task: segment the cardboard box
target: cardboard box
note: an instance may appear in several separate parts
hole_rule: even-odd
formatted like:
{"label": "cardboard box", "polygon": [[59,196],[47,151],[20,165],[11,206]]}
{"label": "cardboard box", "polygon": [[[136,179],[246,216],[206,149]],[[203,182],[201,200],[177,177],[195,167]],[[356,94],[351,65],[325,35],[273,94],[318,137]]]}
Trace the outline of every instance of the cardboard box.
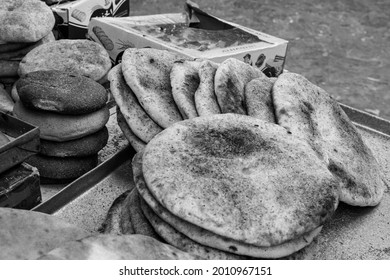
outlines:
{"label": "cardboard box", "polygon": [[129,0],[78,0],[74,1],[69,1],[62,3],[50,5],[56,19],[56,24],[54,29],[54,33],[57,39],[85,39],[88,31],[88,25],[91,18],[98,17],[121,17],[129,15]]}
{"label": "cardboard box", "polygon": [[28,210],[31,209],[40,203],[42,200],[40,185],[40,181],[38,169],[27,164],[27,163],[23,163],[10,169],[0,175],[0,207],[6,207],[20,209],[24,209]]}
{"label": "cardboard box", "polygon": [[38,153],[40,149],[40,139],[39,137],[40,133],[38,128],[10,115],[4,113],[0,111],[0,131],[4,133],[11,141],[5,144],[0,146],[0,174],[5,171],[21,163],[26,159],[31,156]]}
{"label": "cardboard box", "polygon": [[125,48],[141,48],[148,47],[173,51],[192,58],[200,58],[209,59],[219,63],[231,57],[244,61],[259,68],[269,76],[278,76],[283,70],[287,49],[288,41],[214,17],[191,5],[186,13],[165,14],[116,18],[95,18],[91,20],[88,30],[89,38],[103,45],[107,50],[114,64],[120,63]]}

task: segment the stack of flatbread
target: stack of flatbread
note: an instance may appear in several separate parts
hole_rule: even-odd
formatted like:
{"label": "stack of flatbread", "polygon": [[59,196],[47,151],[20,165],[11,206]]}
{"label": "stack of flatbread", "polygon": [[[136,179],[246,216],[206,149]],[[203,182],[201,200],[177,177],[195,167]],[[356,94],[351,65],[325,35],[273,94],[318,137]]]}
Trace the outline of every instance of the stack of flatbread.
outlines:
{"label": "stack of flatbread", "polygon": [[118,123],[138,154],[133,160],[134,180],[137,188],[122,199],[110,213],[103,230],[126,234],[136,233],[154,236],[174,246],[207,259],[262,258],[280,258],[291,254],[308,245],[319,232],[324,222],[330,218],[340,201],[357,206],[375,206],[381,201],[386,185],[386,180],[378,163],[356,128],[337,103],[329,94],[300,75],[292,73],[283,73],[277,78],[269,78],[256,68],[232,58],[219,64],[206,60],[188,60],[170,52],[151,49],[127,49],[121,64],[113,68],[109,74],[112,92],[118,106]]}
{"label": "stack of flatbread", "polygon": [[50,8],[43,2],[39,0],[2,0],[0,3],[0,82],[7,91],[0,90],[0,109],[7,112],[12,112],[13,101],[10,97],[12,86],[19,77],[18,70],[20,62],[26,54],[38,46],[55,40],[54,36],[51,32],[54,26],[55,22],[54,16]]}

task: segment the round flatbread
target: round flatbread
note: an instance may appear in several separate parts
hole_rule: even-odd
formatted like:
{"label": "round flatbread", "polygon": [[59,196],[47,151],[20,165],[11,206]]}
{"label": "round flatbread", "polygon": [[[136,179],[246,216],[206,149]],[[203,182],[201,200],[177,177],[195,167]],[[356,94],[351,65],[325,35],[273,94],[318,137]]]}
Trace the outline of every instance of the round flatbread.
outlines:
{"label": "round flatbread", "polygon": [[181,250],[198,256],[203,259],[214,260],[229,260],[244,259],[246,258],[241,256],[232,254],[209,247],[207,247],[195,242],[179,232],[172,227],[157,216],[148,206],[145,202],[141,200],[141,208],[143,212],[152,226],[158,233],[163,239],[171,245]]}
{"label": "round flatbread", "polygon": [[28,259],[36,259],[45,253],[59,246],[63,245],[66,241],[77,240],[91,234],[86,231],[70,224],[54,216],[32,211],[22,210],[7,208],[0,208],[0,221],[1,225],[0,230],[0,259],[5,260]]}
{"label": "round flatbread", "polygon": [[126,83],[123,77],[121,64],[119,64],[109,71],[108,78],[110,82],[110,86],[111,92],[120,111],[126,123],[134,134],[145,143],[149,142],[156,134],[162,131],[162,128],[153,121],[141,106],[138,101],[136,97],[131,89]]}
{"label": "round flatbread", "polygon": [[222,113],[228,113],[247,114],[244,101],[244,88],[247,83],[253,79],[261,77],[265,77],[265,74],[255,67],[253,67],[246,63],[234,58],[228,58],[219,65],[215,75],[215,93]]}
{"label": "round flatbread", "polygon": [[[37,42],[33,44],[28,44],[23,48],[12,50],[12,47],[10,47],[11,51],[3,52],[0,51],[0,59],[3,60],[13,60],[17,59],[21,60],[25,55],[33,49],[40,45],[50,42],[55,41],[55,38],[52,32],[51,32]],[[16,47],[21,44],[11,44],[15,49]],[[0,48],[1,50],[1,46],[0,44]]]}
{"label": "round flatbread", "polygon": [[129,48],[125,50],[122,59],[122,69],[124,78],[136,96],[139,102],[146,112],[160,127],[165,128],[183,119],[173,99],[170,81],[170,74],[174,61],[178,60],[182,57],[169,51],[146,48],[142,49]]}
{"label": "round flatbread", "polygon": [[218,67],[218,64],[211,61],[206,60],[202,61],[199,67],[199,77],[200,81],[199,86],[194,95],[195,103],[197,112],[199,116],[205,116],[215,114],[220,114],[221,112],[215,93],[214,87],[214,79],[216,71]]}
{"label": "round flatbread", "polygon": [[118,107],[117,108],[117,121],[118,125],[123,133],[125,137],[129,142],[136,152],[139,152],[143,150],[147,143],[144,142],[135,135],[130,128],[127,123],[124,117],[120,111]]}
{"label": "round flatbread", "polygon": [[2,0],[0,3],[0,17],[1,21],[0,30],[0,41],[21,43],[24,42],[36,42],[51,32],[55,23],[55,19],[52,11],[46,4],[39,0]]}
{"label": "round flatbread", "polygon": [[201,61],[178,60],[174,62],[173,66],[170,73],[170,80],[172,88],[172,95],[175,102],[183,118],[184,119],[188,119],[193,118],[198,116],[196,109],[194,97],[195,92],[198,88],[200,82],[198,72]]}
{"label": "round flatbread", "polygon": [[100,130],[105,126],[109,118],[109,108],[106,106],[99,110],[88,114],[78,115],[63,115],[46,111],[32,110],[24,107],[20,101],[15,104],[13,111],[14,115],[23,120],[40,128],[40,136],[42,139],[60,142],[68,141],[84,137]]}
{"label": "round flatbread", "polygon": [[75,260],[190,260],[199,259],[199,258],[179,250],[172,246],[160,242],[150,237],[142,235],[115,235],[103,234],[84,238],[80,240],[68,243],[47,253],[42,259]]}
{"label": "round flatbread", "polygon": [[276,123],[272,95],[271,93],[274,82],[270,79],[266,77],[260,77],[252,80],[246,84],[244,94],[245,106],[247,110],[247,115],[272,123]]}
{"label": "round flatbread", "polygon": [[[147,188],[142,172],[142,153],[138,153],[133,159],[132,163],[133,169],[133,174],[136,186],[143,199],[148,205],[166,224],[159,226],[163,232],[156,230],[166,240],[173,237],[166,236],[167,232],[171,232],[180,240],[179,236],[184,235],[183,240],[186,237],[200,244],[209,248],[220,249],[217,251],[233,253],[235,258],[239,258],[235,255],[251,256],[249,257],[273,259],[284,257],[292,254],[307,246],[313,241],[314,237],[318,235],[322,227],[319,227],[296,238],[275,246],[263,247],[242,243],[211,232],[207,230],[185,221],[172,214],[163,207],[153,196]],[[205,258],[214,257],[211,255],[204,255],[203,252],[201,256]],[[176,246],[175,238],[169,244]],[[221,258],[221,253],[218,252],[217,258]],[[232,256],[223,256],[223,258],[231,258]],[[182,247],[177,247],[185,251]],[[169,226],[173,228],[169,230]],[[174,233],[176,231],[179,233]]]}
{"label": "round flatbread", "polygon": [[142,169],[147,186],[155,199],[165,208],[173,214],[184,220],[215,233],[241,242],[262,247],[277,245],[293,239],[320,226],[332,216],[338,204],[338,191],[339,183],[307,143],[291,135],[282,127],[247,116],[234,114],[222,114],[205,117],[200,117],[178,123],[160,133],[148,143],[144,150]]}
{"label": "round flatbread", "polygon": [[132,190],[128,190],[115,199],[110,208],[102,225],[98,230],[100,233],[109,234],[135,234],[132,223],[130,218],[129,211],[125,211],[125,209],[128,204],[129,198],[128,200],[129,195]]}
{"label": "round flatbread", "polygon": [[138,190],[134,188],[129,197],[129,204],[128,202],[127,209],[128,209],[130,213],[130,217],[133,225],[134,230],[136,234],[140,234],[152,237],[156,239],[156,240],[163,241],[160,236],[156,233],[154,229],[151,225],[141,209],[141,199],[139,195]]}
{"label": "round flatbread", "polygon": [[273,88],[273,96],[277,123],[284,127],[294,135],[307,141],[318,154],[328,165],[329,170],[342,182],[340,200],[348,204],[358,206],[374,206],[380,202],[386,188],[385,178],[382,170],[369,147],[365,143],[359,132],[339,105],[326,91],[311,83],[301,75],[293,73],[284,73],[278,77]]}
{"label": "round flatbread", "polygon": [[89,40],[76,40],[65,39],[47,43],[37,47],[28,53],[22,60],[19,65],[18,74],[22,77],[28,73],[43,70],[57,70],[61,71],[74,72],[97,81],[104,77],[111,68],[111,61],[106,50],[99,44]]}
{"label": "round flatbread", "polygon": [[49,179],[61,180],[66,179],[75,179],[96,167],[98,163],[98,156],[97,154],[85,157],[50,157],[38,154],[30,157],[25,161],[39,170],[40,176]]}
{"label": "round flatbread", "polygon": [[75,73],[53,70],[47,71],[39,71],[28,73],[17,81],[17,91],[20,99],[24,106],[28,108],[59,113],[59,114],[76,115],[85,114],[93,112],[103,108],[106,104],[108,97],[106,89],[99,83],[91,79]]}
{"label": "round flatbread", "polygon": [[58,157],[81,157],[93,155],[98,153],[107,143],[109,136],[107,127],[103,127],[102,129],[96,132],[78,139],[63,142],[59,142],[40,139],[40,154],[49,156]]}

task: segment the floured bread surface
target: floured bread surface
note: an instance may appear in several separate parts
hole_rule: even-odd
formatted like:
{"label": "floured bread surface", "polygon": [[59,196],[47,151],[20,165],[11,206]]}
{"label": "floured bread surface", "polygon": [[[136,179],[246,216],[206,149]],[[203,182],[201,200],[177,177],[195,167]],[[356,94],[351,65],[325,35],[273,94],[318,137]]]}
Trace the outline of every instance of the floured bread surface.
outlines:
{"label": "floured bread surface", "polygon": [[307,143],[291,135],[282,127],[250,117],[236,114],[223,114],[207,117],[200,117],[178,123],[160,133],[144,149],[142,169],[146,183],[151,193],[161,205],[173,214],[184,220],[215,233],[241,242],[258,246],[268,246],[277,245],[297,237],[318,227],[332,215],[338,205],[338,189],[339,183],[333,176]]}
{"label": "floured bread surface", "polygon": [[122,59],[122,72],[127,83],[133,91],[141,105],[149,116],[161,127],[165,128],[183,119],[174,101],[172,94],[172,90],[170,82],[170,74],[174,61],[179,60],[180,56],[168,51],[153,49],[139,49],[129,48],[124,53]]}
{"label": "floured bread surface", "polygon": [[138,138],[147,143],[158,133],[162,131],[162,129],[157,123],[153,121],[141,106],[138,101],[131,88],[127,85],[122,73],[122,68],[121,63],[110,70],[108,77],[110,82],[110,86],[111,92],[121,113],[121,119],[122,115],[126,123]]}
{"label": "floured bread surface", "polygon": [[218,64],[208,60],[206,60],[201,62],[199,69],[199,77],[200,81],[199,86],[195,93],[195,103],[197,112],[199,116],[203,116],[216,114],[220,114],[221,112],[215,93],[214,79],[216,71],[218,67]]}
{"label": "floured bread surface", "polygon": [[48,34],[54,28],[55,20],[52,10],[46,4],[38,0],[2,0],[0,3],[0,17],[1,21],[0,28],[0,41],[21,43],[24,42],[36,42]]}
{"label": "floured bread surface", "polygon": [[194,97],[195,93],[198,88],[200,82],[198,73],[201,62],[199,61],[180,60],[175,62],[170,73],[170,78],[172,89],[172,94],[175,102],[183,118],[184,119],[188,119],[193,118],[198,116],[196,109],[195,101]]}
{"label": "floured bread surface", "polygon": [[336,101],[332,99],[326,91],[311,83],[301,75],[292,73],[286,73],[279,76],[273,88],[274,104],[278,124],[284,127],[293,134],[306,140],[326,162],[330,171],[342,181],[340,200],[351,205],[364,206],[373,206],[379,203],[386,188],[381,169],[372,152],[364,142],[360,134]]}
{"label": "floured bread surface", "polygon": [[[305,247],[310,244],[315,236],[320,233],[320,228],[304,234],[296,238],[275,246],[262,247],[244,243],[213,233],[207,230],[183,220],[166,210],[153,196],[147,188],[142,172],[142,156],[139,152],[133,159],[132,163],[134,180],[137,188],[142,198],[148,205],[164,223],[163,225],[158,225],[159,229],[156,229],[163,238],[176,247],[175,242],[179,244],[192,244],[192,240],[199,244],[197,245],[189,245],[191,249],[192,247],[200,248],[200,254],[195,254],[208,258],[227,259],[232,258],[238,258],[239,255],[261,258],[279,258],[287,256]],[[203,251],[209,252],[209,248],[219,249],[212,254],[205,254]],[[234,256],[225,255],[220,253],[220,251],[234,254]],[[177,237],[167,236],[167,232],[170,232]],[[186,251],[183,247],[178,247]],[[201,245],[207,246],[206,249]],[[187,241],[188,237],[191,241]],[[176,240],[181,239],[182,241]]]}
{"label": "floured bread surface", "polygon": [[272,95],[272,89],[274,82],[270,79],[266,77],[262,77],[253,80],[246,84],[244,94],[245,98],[245,104],[247,111],[248,115],[259,119],[273,123],[276,123]]}
{"label": "floured bread surface", "polygon": [[27,259],[35,259],[55,248],[62,245],[68,241],[75,240],[88,236],[90,233],[84,230],[66,222],[57,217],[37,212],[31,211],[7,208],[0,208],[0,259],[6,260]]}
{"label": "floured bread surface", "polygon": [[150,237],[142,235],[123,235],[102,234],[98,235],[92,236],[76,241],[67,243],[49,252],[40,259],[76,260],[178,260],[188,260],[199,259],[198,257],[182,251],[170,245],[158,241]]}
{"label": "floured bread surface", "polygon": [[125,137],[129,142],[136,152],[142,151],[146,145],[146,143],[144,142],[134,134],[134,133],[130,128],[121,112],[120,111],[118,106],[116,111],[117,115],[117,121],[118,125],[123,133]]}
{"label": "floured bread surface", "polygon": [[219,66],[215,74],[215,93],[222,113],[233,113],[246,115],[247,111],[245,107],[244,96],[244,88],[247,83],[253,79],[266,76],[257,68],[253,67],[248,64],[234,58],[229,58],[222,62]]}
{"label": "floured bread surface", "polygon": [[27,54],[20,63],[18,73],[22,77],[28,73],[41,70],[57,70],[77,73],[97,81],[103,78],[111,68],[111,61],[106,50],[99,44],[89,40],[77,40],[63,39],[38,46]]}

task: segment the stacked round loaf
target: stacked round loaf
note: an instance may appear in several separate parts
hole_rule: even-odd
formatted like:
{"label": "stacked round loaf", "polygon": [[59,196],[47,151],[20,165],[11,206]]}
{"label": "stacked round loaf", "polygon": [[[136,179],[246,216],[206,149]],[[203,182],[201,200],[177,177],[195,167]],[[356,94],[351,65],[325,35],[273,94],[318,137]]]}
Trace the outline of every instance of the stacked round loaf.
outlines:
{"label": "stacked round loaf", "polygon": [[2,0],[0,3],[0,83],[3,84],[9,94],[13,84],[19,77],[18,72],[19,64],[26,54],[38,46],[56,40],[51,32],[55,23],[54,16],[50,8],[43,2],[39,0]]}
{"label": "stacked round loaf", "polygon": [[98,152],[106,145],[108,138],[108,131],[105,126],[109,118],[109,111],[106,105],[107,99],[107,92],[103,86],[90,78],[73,73],[54,70],[47,71],[36,71],[27,74],[17,82],[17,89],[20,100],[15,104],[13,112],[17,117],[40,128],[41,148],[40,153],[28,159],[29,164],[37,167],[40,172],[42,182],[67,182],[75,179],[95,167],[98,162]]}

